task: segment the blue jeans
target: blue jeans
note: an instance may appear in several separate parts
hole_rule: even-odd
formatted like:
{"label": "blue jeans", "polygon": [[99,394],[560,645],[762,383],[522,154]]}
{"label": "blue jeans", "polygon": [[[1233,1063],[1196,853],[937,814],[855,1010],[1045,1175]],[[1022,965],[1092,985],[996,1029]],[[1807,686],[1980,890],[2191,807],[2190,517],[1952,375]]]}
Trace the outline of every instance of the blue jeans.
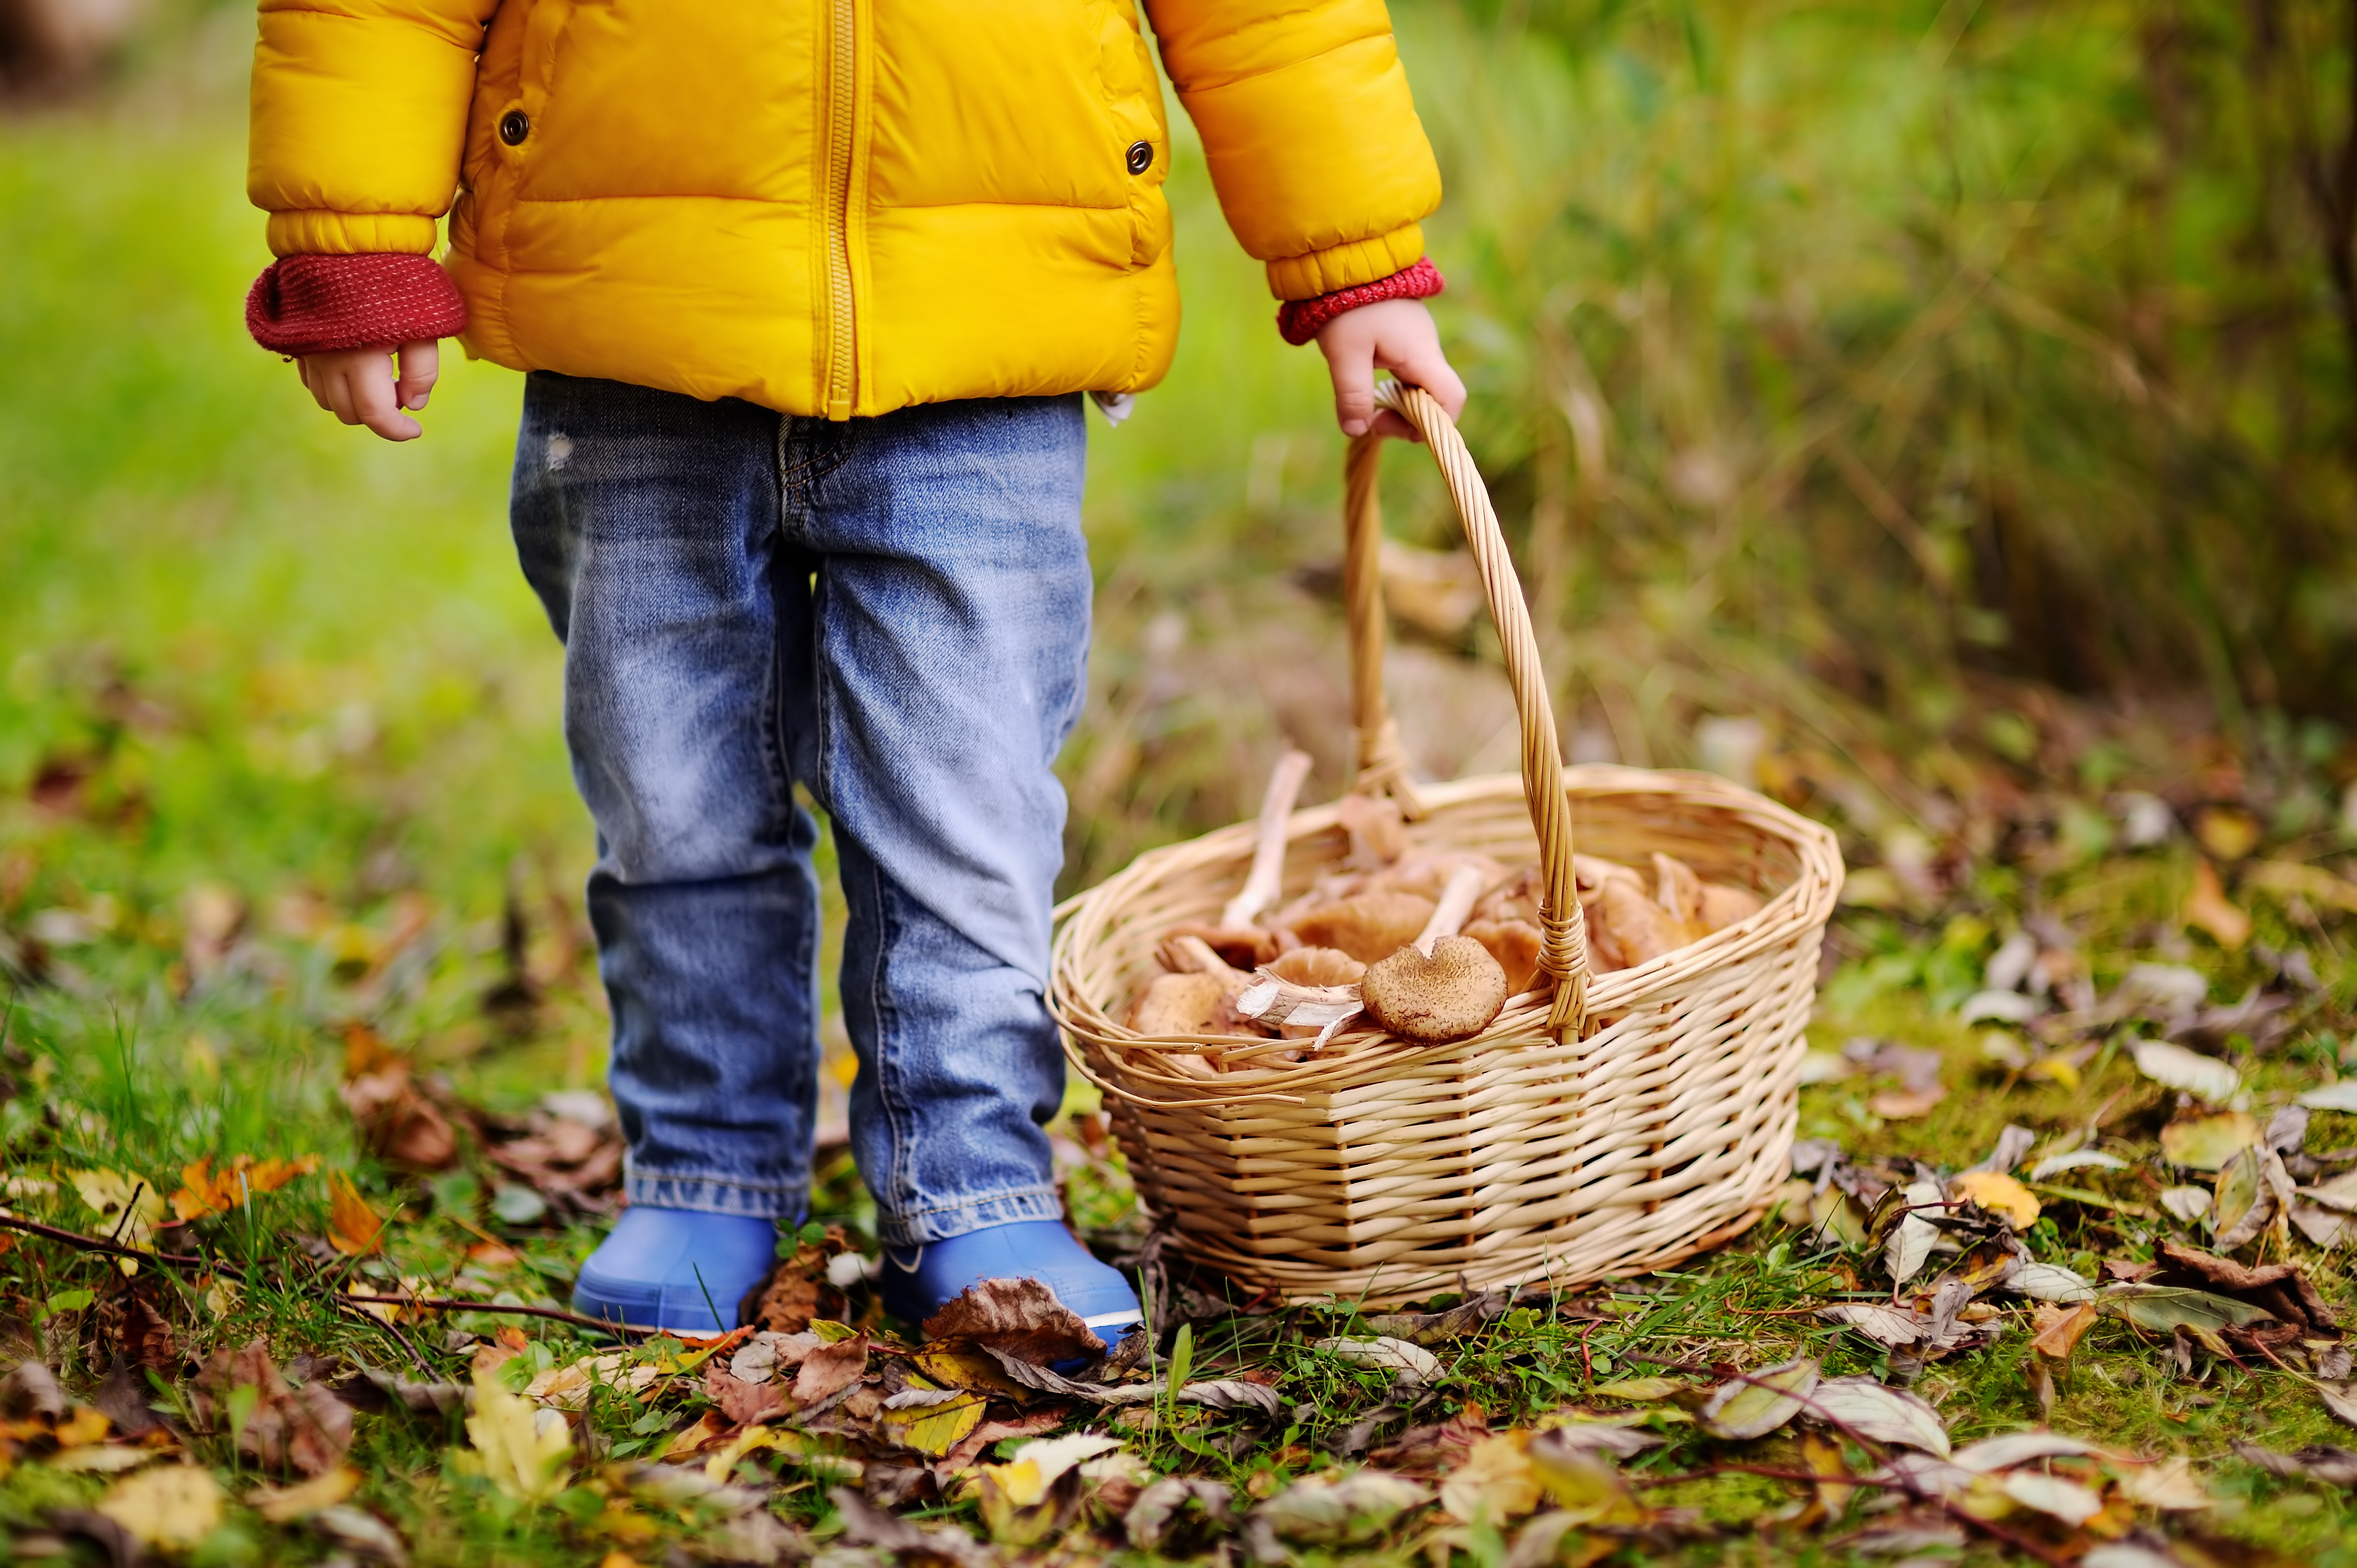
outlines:
{"label": "blue jeans", "polygon": [[1043,997],[1066,801],[1050,768],[1082,704],[1092,588],[1080,518],[1086,443],[1078,397],[959,402],[837,424],[611,382],[535,373],[529,377],[511,505],[522,566],[565,646],[565,727],[576,780],[598,830],[587,901],[613,1015],[612,1087],[630,1150],[625,1187],[632,1203],[792,1219],[806,1211],[816,1089],[820,903],[811,860],[816,827],[791,793],[798,780],[831,817],[849,915],[840,994],[859,1068],[850,1099],[854,1149],[890,1245],[918,1245],[1011,1220],[1061,1218],[1043,1124],[1060,1105],[1064,1065]]}

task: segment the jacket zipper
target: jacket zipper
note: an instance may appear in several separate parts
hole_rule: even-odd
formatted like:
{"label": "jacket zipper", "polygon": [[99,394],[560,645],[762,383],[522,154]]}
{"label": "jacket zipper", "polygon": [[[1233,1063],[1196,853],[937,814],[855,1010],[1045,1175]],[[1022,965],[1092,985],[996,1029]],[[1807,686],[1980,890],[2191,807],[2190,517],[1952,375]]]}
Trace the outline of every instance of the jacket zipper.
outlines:
{"label": "jacket zipper", "polygon": [[826,94],[826,178],[824,228],[828,275],[826,375],[823,397],[825,415],[834,421],[849,419],[854,403],[854,303],[849,221],[856,116],[856,0],[830,0],[830,39]]}

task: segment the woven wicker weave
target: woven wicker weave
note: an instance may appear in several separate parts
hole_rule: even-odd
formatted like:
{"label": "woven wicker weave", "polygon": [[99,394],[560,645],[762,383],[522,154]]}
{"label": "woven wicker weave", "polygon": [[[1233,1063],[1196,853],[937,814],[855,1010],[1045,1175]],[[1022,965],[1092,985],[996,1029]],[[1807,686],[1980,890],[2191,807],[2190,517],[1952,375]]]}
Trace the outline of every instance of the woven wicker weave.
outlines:
{"label": "woven wicker weave", "polygon": [[[1417,425],[1446,478],[1485,583],[1523,725],[1523,773],[1412,787],[1383,696],[1375,442],[1354,442],[1348,463],[1346,581],[1360,746],[1357,789],[1397,798],[1415,846],[1483,852],[1509,864],[1540,861],[1546,884],[1539,978],[1480,1036],[1443,1047],[1417,1047],[1362,1026],[1301,1063],[1228,1049],[1225,1071],[1210,1079],[1168,1058],[1240,1043],[1226,1036],[1145,1038],[1119,1022],[1172,923],[1213,920],[1245,876],[1256,834],[1250,822],[1151,853],[1060,909],[1049,998],[1076,1067],[1098,1086],[1145,1205],[1175,1219],[1175,1247],[1255,1292],[1390,1304],[1449,1288],[1550,1283],[1565,1288],[1663,1266],[1739,1232],[1785,1173],[1822,935],[1844,875],[1833,834],[1759,795],[1704,774],[1564,765],[1528,614],[1485,489],[1448,416],[1420,390],[1392,387],[1385,401]],[[1706,879],[1755,888],[1768,898],[1757,915],[1639,967],[1590,977],[1572,875],[1574,838],[1586,852],[1643,865],[1655,849],[1682,858]],[[1341,862],[1348,844],[1331,805],[1296,811],[1286,823],[1286,897]]]}

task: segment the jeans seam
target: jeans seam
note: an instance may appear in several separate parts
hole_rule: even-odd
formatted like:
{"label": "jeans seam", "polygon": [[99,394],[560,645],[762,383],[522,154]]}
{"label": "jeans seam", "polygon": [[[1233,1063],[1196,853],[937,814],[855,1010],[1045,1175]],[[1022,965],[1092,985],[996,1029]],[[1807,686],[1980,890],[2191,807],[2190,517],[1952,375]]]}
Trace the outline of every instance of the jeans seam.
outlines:
{"label": "jeans seam", "polygon": [[889,1165],[883,1201],[888,1212],[897,1217],[903,1210],[911,1185],[908,1176],[908,1150],[910,1140],[908,1111],[897,1090],[897,1077],[888,1067],[897,1031],[897,1016],[886,982],[894,939],[894,922],[882,866],[873,856],[862,855],[867,865],[877,918],[876,945],[869,975],[870,1004],[876,1022],[875,1047],[877,1104],[884,1116],[889,1134]]}

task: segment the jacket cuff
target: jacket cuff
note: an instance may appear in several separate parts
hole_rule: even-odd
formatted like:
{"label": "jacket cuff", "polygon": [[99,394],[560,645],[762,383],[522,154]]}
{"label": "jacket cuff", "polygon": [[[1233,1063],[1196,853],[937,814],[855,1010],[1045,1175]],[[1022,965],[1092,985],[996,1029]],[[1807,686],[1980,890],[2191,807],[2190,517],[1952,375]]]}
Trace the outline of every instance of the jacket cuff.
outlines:
{"label": "jacket cuff", "polygon": [[1446,282],[1427,256],[1409,267],[1374,282],[1322,295],[1315,298],[1286,302],[1277,313],[1277,326],[1286,342],[1297,346],[1308,343],[1332,319],[1360,306],[1390,299],[1422,299],[1441,294]]}
{"label": "jacket cuff", "polygon": [[257,343],[274,352],[296,356],[429,340],[460,335],[468,322],[465,300],[449,276],[432,258],[420,254],[289,255],[274,263],[258,277],[245,301],[246,326]]}
{"label": "jacket cuff", "polygon": [[1271,292],[1280,301],[1308,299],[1382,280],[1410,266],[1426,251],[1420,223],[1414,222],[1373,237],[1342,242],[1264,263]]}

